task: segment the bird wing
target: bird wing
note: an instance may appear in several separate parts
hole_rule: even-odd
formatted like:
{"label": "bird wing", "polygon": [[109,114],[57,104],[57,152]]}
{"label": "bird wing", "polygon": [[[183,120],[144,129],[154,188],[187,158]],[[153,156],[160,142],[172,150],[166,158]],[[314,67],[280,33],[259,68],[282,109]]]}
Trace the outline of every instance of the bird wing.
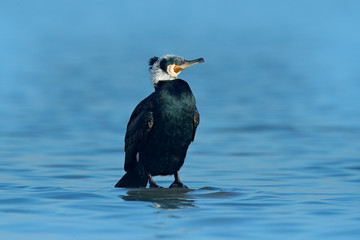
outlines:
{"label": "bird wing", "polygon": [[136,156],[141,149],[145,143],[148,135],[154,123],[153,112],[149,108],[149,99],[147,98],[140,102],[133,112],[128,123],[125,138],[125,162],[124,167],[125,171],[129,170],[131,166],[135,166],[137,161]]}
{"label": "bird wing", "polygon": [[198,124],[199,126],[200,120],[200,115],[197,109],[198,108],[195,108],[195,111],[193,124],[194,129],[193,127],[193,132],[192,141],[194,141],[196,131]]}

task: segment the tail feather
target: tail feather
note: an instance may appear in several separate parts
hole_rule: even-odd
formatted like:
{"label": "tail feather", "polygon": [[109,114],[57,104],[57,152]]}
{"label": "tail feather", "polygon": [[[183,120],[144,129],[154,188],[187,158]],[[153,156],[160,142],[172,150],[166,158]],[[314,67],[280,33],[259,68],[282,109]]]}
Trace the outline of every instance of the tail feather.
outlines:
{"label": "tail feather", "polygon": [[144,174],[140,174],[136,171],[128,171],[118,182],[115,186],[115,187],[122,188],[137,188],[146,187],[148,180],[148,175]]}

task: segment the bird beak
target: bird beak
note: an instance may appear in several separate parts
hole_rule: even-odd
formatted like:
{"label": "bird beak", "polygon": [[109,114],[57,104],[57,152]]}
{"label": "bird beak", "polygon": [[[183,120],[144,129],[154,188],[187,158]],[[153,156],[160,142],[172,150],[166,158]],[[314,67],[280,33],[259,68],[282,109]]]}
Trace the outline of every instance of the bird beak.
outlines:
{"label": "bird beak", "polygon": [[204,63],[205,61],[205,59],[204,58],[200,58],[198,59],[188,61],[186,60],[184,64],[178,65],[176,65],[175,69],[174,67],[174,72],[177,73],[178,73],[189,67],[190,67],[199,63]]}

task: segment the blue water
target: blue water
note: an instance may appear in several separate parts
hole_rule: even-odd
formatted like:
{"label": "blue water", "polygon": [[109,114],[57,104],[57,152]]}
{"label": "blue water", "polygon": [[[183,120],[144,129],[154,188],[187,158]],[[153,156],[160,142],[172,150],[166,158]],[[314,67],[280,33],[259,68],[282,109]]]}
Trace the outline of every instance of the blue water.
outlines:
{"label": "blue water", "polygon": [[[360,239],[360,60],[359,1],[57,1],[1,1],[0,16],[0,239],[278,239]],[[154,90],[150,83],[147,63],[149,58],[170,53],[190,59],[204,57],[207,61],[183,72],[180,76],[189,82],[196,97],[201,119],[195,140],[190,147],[180,177],[191,190],[161,189],[114,189],[114,185],[123,174],[123,141],[127,122],[135,105]],[[159,186],[169,186],[174,179],[170,177],[154,177]]]}

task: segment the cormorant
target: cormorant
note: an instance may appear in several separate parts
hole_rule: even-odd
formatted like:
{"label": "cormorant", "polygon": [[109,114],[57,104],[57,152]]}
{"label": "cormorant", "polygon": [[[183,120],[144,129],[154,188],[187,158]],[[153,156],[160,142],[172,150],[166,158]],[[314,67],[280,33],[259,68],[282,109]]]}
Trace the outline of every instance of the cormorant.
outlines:
{"label": "cormorant", "polygon": [[152,176],[161,175],[174,175],[175,179],[169,188],[188,188],[180,182],[179,171],[184,162],[188,147],[194,139],[196,130],[200,119],[196,104],[195,98],[189,86],[186,81],[177,78],[179,73],[183,70],[196,64],[206,62],[203,58],[188,61],[181,57],[173,55],[166,55],[162,57],[154,57],[149,60],[151,78],[155,91],[139,103],[134,110],[128,123],[125,138],[125,159],[124,168],[127,173],[119,180],[115,187],[133,188],[146,187],[148,182],[151,187],[160,187],[153,181]]}

